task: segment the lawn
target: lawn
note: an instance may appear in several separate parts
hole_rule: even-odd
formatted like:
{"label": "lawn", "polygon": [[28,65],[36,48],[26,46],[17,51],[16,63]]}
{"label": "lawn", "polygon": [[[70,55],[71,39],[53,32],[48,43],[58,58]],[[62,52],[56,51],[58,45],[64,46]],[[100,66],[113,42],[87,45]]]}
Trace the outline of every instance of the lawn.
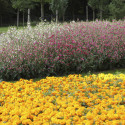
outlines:
{"label": "lawn", "polygon": [[[87,75],[88,76],[89,75],[96,74],[97,75],[101,73],[107,74],[111,74],[116,75],[121,74],[119,73],[125,74],[125,69],[113,69],[115,70],[110,70],[98,72],[93,72],[83,73],[79,74],[83,77]],[[33,81],[36,82],[40,80],[41,79],[45,78],[46,77],[42,77],[38,78],[34,78]],[[6,81],[9,82],[14,83],[18,81]],[[62,76],[67,77],[69,75],[64,75]],[[61,76],[57,76],[55,77],[59,77]]]}
{"label": "lawn", "polygon": [[[8,31],[9,27],[0,27],[0,35],[2,33],[6,33]],[[17,29],[23,29],[23,27],[21,26]],[[13,27],[13,26],[12,25],[12,27]]]}
{"label": "lawn", "polygon": [[3,33],[7,32],[8,28],[9,27],[0,27],[0,34]]}
{"label": "lawn", "polygon": [[[6,33],[8,31],[9,27],[0,27],[0,35],[2,33]],[[23,27],[21,26],[17,29],[23,29]]]}
{"label": "lawn", "polygon": [[[6,33],[10,27],[0,27],[0,35],[2,33]],[[22,27],[24,26],[19,26],[18,28],[19,30],[24,28]],[[13,25],[12,27],[14,27]]]}

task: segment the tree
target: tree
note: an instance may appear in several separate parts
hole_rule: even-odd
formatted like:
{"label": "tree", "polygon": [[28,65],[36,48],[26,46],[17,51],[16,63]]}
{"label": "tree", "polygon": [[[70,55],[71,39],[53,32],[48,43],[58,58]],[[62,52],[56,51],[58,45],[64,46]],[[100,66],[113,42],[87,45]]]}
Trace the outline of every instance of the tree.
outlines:
{"label": "tree", "polygon": [[3,18],[6,17],[7,17],[14,13],[14,9],[12,8],[11,3],[9,0],[0,0],[0,25],[2,26],[4,22],[3,23]]}
{"label": "tree", "polygon": [[77,10],[78,11],[80,4],[81,4],[79,0],[78,1],[76,0],[69,0],[68,2],[69,6],[67,7],[71,9],[69,10],[72,15],[72,20],[75,20],[75,15]]}
{"label": "tree", "polygon": [[34,4],[33,0],[26,0],[28,1],[22,0],[25,2],[21,3],[24,5],[21,5],[25,8],[23,9],[28,9],[28,14],[27,25],[29,28],[30,24],[30,9],[33,9],[36,4]]}
{"label": "tree", "polygon": [[109,9],[111,16],[111,18],[120,19],[125,17],[125,1],[123,0],[112,0],[112,1],[109,5]]}
{"label": "tree", "polygon": [[28,15],[29,17],[28,16],[29,20],[28,18],[29,22],[30,22],[30,9],[34,7],[34,6],[31,0],[26,0],[28,1],[24,0],[21,0],[20,5],[20,11],[24,12],[23,13],[23,27],[24,25],[24,14],[27,9],[28,9]]}
{"label": "tree", "polygon": [[40,16],[42,22],[44,19],[44,6],[45,2],[51,2],[51,0],[34,0],[32,1],[40,3],[41,7],[41,18]]}
{"label": "tree", "polygon": [[97,7],[97,1],[95,0],[89,0],[88,3],[88,5],[92,8],[93,12],[93,22],[95,19],[95,10]]}
{"label": "tree", "polygon": [[52,0],[52,2],[50,4],[50,8],[55,15],[56,13],[56,22],[58,22],[58,13],[60,6],[60,0]]}
{"label": "tree", "polygon": [[56,22],[58,22],[58,17],[61,16],[59,17],[63,17],[63,21],[64,19],[64,15],[67,8],[68,0],[52,0],[51,5],[50,3],[50,8],[52,11],[56,16]]}
{"label": "tree", "polygon": [[106,11],[107,11],[109,3],[110,0],[97,0],[99,4],[98,6],[100,13],[100,20],[102,20],[104,16],[103,16],[105,12]]}
{"label": "tree", "polygon": [[88,2],[90,6],[94,9],[100,10],[99,11],[100,20],[104,19],[103,18],[103,12],[105,12],[105,10],[106,10],[110,0],[91,0]]}
{"label": "tree", "polygon": [[60,16],[63,17],[63,22],[65,19],[65,13],[68,6],[68,0],[60,0]]}
{"label": "tree", "polygon": [[19,8],[20,10],[21,1],[19,0],[11,0],[12,4],[12,7],[16,9],[17,9],[17,29],[19,25]]}
{"label": "tree", "polygon": [[8,0],[0,0],[0,15],[5,15],[10,13],[13,12],[10,1]]}
{"label": "tree", "polygon": [[[12,6],[13,8],[17,9],[17,29],[19,25],[19,11],[23,11],[24,12],[26,9],[30,9],[34,7],[33,2],[32,0],[11,0],[12,3]],[[24,18],[24,17],[23,18]],[[24,20],[24,19],[23,19]]]}

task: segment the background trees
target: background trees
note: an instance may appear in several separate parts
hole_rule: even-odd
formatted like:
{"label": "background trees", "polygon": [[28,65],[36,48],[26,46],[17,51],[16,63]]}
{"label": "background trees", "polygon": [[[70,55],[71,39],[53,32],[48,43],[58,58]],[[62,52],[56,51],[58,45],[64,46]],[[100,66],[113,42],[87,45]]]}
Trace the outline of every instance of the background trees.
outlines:
{"label": "background trees", "polygon": [[60,10],[59,14],[60,12],[60,17],[62,17],[64,22],[65,18],[65,13],[68,6],[68,0],[60,0],[60,9],[58,10]]}
{"label": "background trees", "polygon": [[11,0],[12,4],[12,7],[16,9],[17,9],[17,29],[19,25],[19,15],[20,5],[21,1],[19,0]]}
{"label": "background trees", "polygon": [[88,3],[88,4],[91,8],[93,11],[93,22],[95,19],[95,11],[97,7],[97,0],[89,0]]}
{"label": "background trees", "polygon": [[67,8],[68,0],[52,0],[52,2],[50,4],[50,8],[52,11],[56,16],[56,22],[58,22],[58,16],[61,17],[63,17],[63,22],[64,20],[64,18],[65,12]]}
{"label": "background trees", "polygon": [[49,3],[52,1],[50,0],[32,0],[35,2],[40,3],[41,9],[40,7],[41,11],[41,17],[40,18],[42,22],[44,19],[44,6],[46,2]]}
{"label": "background trees", "polygon": [[[91,7],[92,10],[93,10],[93,20],[95,19],[95,10],[98,10],[97,17],[99,17],[101,21],[101,20],[105,18],[105,13],[108,14],[107,10],[108,10],[108,5],[110,0],[90,0],[88,1],[88,5]],[[107,13],[106,12],[107,12]]]}
{"label": "background trees", "polygon": [[0,0],[0,25],[1,27],[4,23],[4,17],[9,17],[9,16],[14,14],[14,10],[13,9],[10,1],[8,0]]}
{"label": "background trees", "polygon": [[[19,20],[25,22],[27,18],[24,17],[25,13],[27,13],[27,9],[29,8],[31,9],[32,7],[31,14],[32,22],[35,21],[39,22],[39,19],[43,20],[44,19],[48,19],[46,20],[51,21],[51,15],[55,15],[58,19],[59,16],[59,20],[62,21],[64,20],[64,16],[66,21],[77,20],[77,19],[85,21],[87,16],[86,15],[86,6],[88,6],[88,19],[90,20],[94,20],[97,18],[102,19],[100,20],[107,19],[123,19],[125,15],[125,1],[123,0],[0,0],[0,25],[15,25],[15,21],[17,20],[17,25],[19,25]],[[20,20],[19,17],[19,12],[20,14]],[[17,19],[14,18],[18,17],[17,18]],[[57,11],[57,15],[56,13]]]}
{"label": "background trees", "polygon": [[24,12],[26,9],[30,9],[34,7],[34,5],[32,1],[33,0],[11,0],[12,6],[13,8],[17,9],[17,28],[19,25],[19,12],[22,11],[23,11],[23,26],[24,24]]}
{"label": "background trees", "polygon": [[124,17],[125,17],[125,0],[112,0],[109,5],[109,9],[110,13],[111,17],[110,15],[111,18],[120,19]]}

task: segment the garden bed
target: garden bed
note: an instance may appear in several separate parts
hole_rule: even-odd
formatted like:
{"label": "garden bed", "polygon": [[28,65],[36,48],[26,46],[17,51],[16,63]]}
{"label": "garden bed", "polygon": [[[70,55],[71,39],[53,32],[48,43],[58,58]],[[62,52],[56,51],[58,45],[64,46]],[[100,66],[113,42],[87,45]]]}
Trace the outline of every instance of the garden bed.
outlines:
{"label": "garden bed", "polygon": [[112,69],[117,68],[125,68],[125,27],[125,21],[117,21],[113,22],[103,21],[96,21],[94,22],[76,22],[61,24],[40,24],[33,28],[25,28],[22,30],[16,30],[15,28],[11,28],[7,33],[0,36],[0,43],[2,43],[0,47],[0,77],[4,80],[17,80],[21,78],[27,78],[27,79],[40,77],[45,76],[56,75],[54,76],[65,74],[78,73],[90,71],[99,71]]}
{"label": "garden bed", "polygon": [[29,80],[21,79],[14,83],[4,81],[0,83],[0,124],[6,123],[6,125],[14,124],[21,125],[67,125],[95,125],[100,124],[98,125],[104,124],[108,125],[109,124],[114,125],[118,124],[125,125],[125,74],[114,75],[112,74],[104,74],[102,73],[97,75],[94,74],[87,76],[82,77],[81,75],[73,74],[66,77],[47,77],[36,82],[33,82],[33,79]]}

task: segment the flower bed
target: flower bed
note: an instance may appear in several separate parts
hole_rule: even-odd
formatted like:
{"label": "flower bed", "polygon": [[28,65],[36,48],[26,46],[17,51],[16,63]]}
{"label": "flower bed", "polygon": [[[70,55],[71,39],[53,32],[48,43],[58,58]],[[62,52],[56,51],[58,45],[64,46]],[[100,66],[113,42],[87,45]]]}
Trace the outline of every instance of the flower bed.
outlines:
{"label": "flower bed", "polygon": [[61,25],[53,24],[50,25],[42,24],[39,25],[34,28],[26,29],[18,31],[12,27],[6,34],[0,36],[1,43],[0,50],[0,77],[4,80],[11,80],[23,78],[33,78],[35,77],[52,75],[72,73],[79,73],[87,71],[95,71],[104,70],[122,67],[125,67],[125,25],[125,21],[111,22],[106,22],[97,21],[93,22],[82,22],[66,24]]}
{"label": "flower bed", "polygon": [[74,74],[67,77],[47,77],[36,82],[33,82],[33,79],[29,80],[21,79],[15,83],[5,82],[4,81],[0,83],[0,124],[6,123],[6,125],[16,124],[17,125],[63,125],[99,125],[103,124],[110,125],[108,124],[114,125],[118,124],[125,125],[125,75],[123,74],[116,75],[108,74],[101,74],[95,75],[83,76]]}

